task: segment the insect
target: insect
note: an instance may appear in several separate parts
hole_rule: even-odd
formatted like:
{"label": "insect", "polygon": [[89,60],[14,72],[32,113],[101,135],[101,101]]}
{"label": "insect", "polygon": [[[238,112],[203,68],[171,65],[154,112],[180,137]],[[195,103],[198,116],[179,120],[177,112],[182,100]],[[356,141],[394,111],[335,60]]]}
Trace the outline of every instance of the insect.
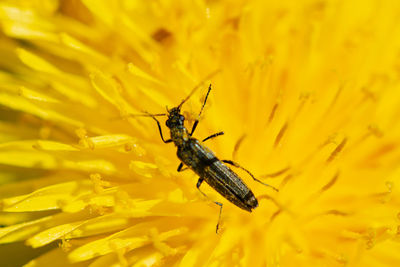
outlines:
{"label": "insect", "polygon": [[[181,113],[181,107],[192,95],[201,84],[198,84],[191,92],[179,105],[170,109],[167,108],[167,113],[157,114],[152,114],[148,113],[134,116],[147,116],[152,118],[156,121],[161,138],[164,143],[174,143],[177,148],[177,155],[181,162],[176,170],[180,172],[189,168],[196,173],[199,177],[196,187],[204,196],[208,198],[206,194],[199,188],[204,181],[225,198],[238,207],[249,212],[258,207],[258,201],[251,190],[235,172],[230,169],[227,165],[228,164],[241,169],[248,173],[254,180],[262,184],[270,187],[277,191],[274,187],[264,183],[256,178],[251,172],[241,166],[237,163],[230,160],[219,160],[212,151],[202,143],[208,140],[224,134],[224,132],[215,133],[200,141],[193,137],[193,134],[196,129],[208,97],[211,90],[211,83],[209,87],[198,117],[195,121],[190,132],[184,125],[185,118]],[[160,123],[156,116],[167,116],[166,125],[170,131],[170,139],[165,140]],[[223,204],[216,201],[212,201],[220,207],[218,222],[216,228],[216,232],[218,232],[221,216]],[[183,168],[184,164],[187,167]]]}

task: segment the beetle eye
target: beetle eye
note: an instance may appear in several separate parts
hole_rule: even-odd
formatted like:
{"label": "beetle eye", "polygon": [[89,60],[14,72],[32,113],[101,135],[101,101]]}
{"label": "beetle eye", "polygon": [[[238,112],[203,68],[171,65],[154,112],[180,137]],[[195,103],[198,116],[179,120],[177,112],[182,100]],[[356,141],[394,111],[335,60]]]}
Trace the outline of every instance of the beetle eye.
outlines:
{"label": "beetle eye", "polygon": [[168,119],[166,122],[166,126],[169,127],[170,127],[170,124]]}

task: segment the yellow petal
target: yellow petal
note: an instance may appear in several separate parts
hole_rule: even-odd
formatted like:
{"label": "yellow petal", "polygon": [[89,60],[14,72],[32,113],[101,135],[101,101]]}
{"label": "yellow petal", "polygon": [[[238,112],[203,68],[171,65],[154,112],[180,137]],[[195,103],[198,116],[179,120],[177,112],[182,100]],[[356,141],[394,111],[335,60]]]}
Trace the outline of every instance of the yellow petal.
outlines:
{"label": "yellow petal", "polygon": [[61,121],[73,125],[78,128],[82,128],[84,125],[82,122],[72,119],[68,116],[63,115],[57,111],[45,109],[34,103],[26,99],[21,97],[3,93],[0,92],[0,104],[1,104],[10,108],[28,113],[35,115],[41,118],[56,121]]}
{"label": "yellow petal", "polygon": [[85,222],[73,222],[75,223],[71,223],[57,226],[46,230],[41,232],[38,234],[30,238],[26,241],[28,245],[33,246],[31,247],[35,248],[48,244],[57,239],[59,239],[65,235],[71,232],[83,224]]}
{"label": "yellow petal", "polygon": [[28,66],[38,71],[43,71],[41,72],[56,74],[60,74],[60,71],[53,65],[49,63],[49,62],[29,51],[21,48],[17,48],[16,52],[19,57],[21,60],[23,62]]}
{"label": "yellow petal", "polygon": [[116,14],[108,11],[110,10],[114,10],[118,7],[118,3],[114,3],[108,2],[107,1],[103,2],[92,0],[85,0],[81,1],[93,12],[93,14],[97,15],[97,18],[101,20],[105,23],[109,25],[113,24],[115,18],[113,14]]}
{"label": "yellow petal", "polygon": [[[127,229],[116,233],[105,238],[99,239],[84,245],[73,251],[68,255],[69,259],[73,262],[85,260],[90,259],[97,256],[106,254],[110,252],[125,248],[131,250],[136,248],[141,247],[149,243],[151,239],[147,234],[150,229],[156,225],[152,222],[144,224],[138,224]],[[181,234],[183,230],[180,229],[172,231],[162,232],[159,235],[159,240],[163,241],[171,237]]]}
{"label": "yellow petal", "polygon": [[51,220],[51,217],[45,217],[43,218],[23,223],[10,226],[0,229],[0,243],[4,243],[13,242],[26,239],[27,238],[40,230],[40,226],[36,224],[41,223]]}
{"label": "yellow petal", "polygon": [[93,144],[93,148],[102,148],[113,147],[123,145],[129,142],[131,143],[135,141],[135,139],[129,136],[125,135],[105,135],[103,136],[99,136],[87,138],[90,143]]}
{"label": "yellow petal", "polygon": [[50,151],[78,151],[80,150],[74,147],[73,146],[58,142],[53,141],[41,140],[37,140],[34,145],[33,143],[34,148],[41,150]]}
{"label": "yellow petal", "polygon": [[81,42],[73,37],[66,33],[61,33],[60,36],[61,42],[67,46],[79,51],[81,55],[83,53],[86,57],[90,57],[90,59],[85,60],[81,60],[84,62],[90,62],[94,60],[98,61],[99,63],[103,63],[107,61],[107,57],[94,50],[90,47]]}
{"label": "yellow petal", "polygon": [[62,205],[71,201],[80,195],[85,194],[92,191],[86,187],[86,190],[83,183],[73,181],[68,183],[58,184],[42,188],[33,192],[29,194],[10,198],[3,199],[2,201],[3,211],[13,212],[20,211],[35,211],[53,209],[58,209],[62,207]]}
{"label": "yellow petal", "polygon": [[93,86],[102,97],[103,97],[109,102],[115,106],[119,107],[119,104],[123,102],[122,101],[119,94],[116,82],[112,79],[113,78],[108,77],[101,72],[100,71],[96,71],[90,75],[90,78]]}

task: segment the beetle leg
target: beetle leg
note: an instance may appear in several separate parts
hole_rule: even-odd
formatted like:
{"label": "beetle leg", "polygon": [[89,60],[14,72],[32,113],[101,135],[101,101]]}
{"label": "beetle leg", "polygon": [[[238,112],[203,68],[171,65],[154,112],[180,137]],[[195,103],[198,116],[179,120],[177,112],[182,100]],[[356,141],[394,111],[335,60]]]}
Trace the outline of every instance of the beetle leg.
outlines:
{"label": "beetle leg", "polygon": [[210,85],[207,92],[206,96],[201,109],[197,119],[196,119],[194,123],[191,131],[190,136],[192,136],[199,122],[199,119],[206,103],[208,96],[211,90],[211,83]]}
{"label": "beetle leg", "polygon": [[156,121],[159,131],[161,138],[164,143],[168,143],[172,142],[172,139],[164,140],[164,139],[160,123],[153,115],[152,118]]}
{"label": "beetle leg", "polygon": [[183,163],[180,163],[177,169],[178,172],[180,172],[188,169],[188,167],[183,168]]}
{"label": "beetle leg", "polygon": [[276,188],[270,185],[263,182],[258,179],[249,171],[243,167],[241,166],[237,163],[230,160],[222,160],[222,162],[229,164],[233,166],[241,169],[248,173],[254,180],[268,187],[270,187],[274,190],[278,192],[280,191]]}
{"label": "beetle leg", "polygon": [[202,142],[206,142],[205,141],[216,137],[224,134],[224,132],[222,131],[217,133],[216,133],[207,137],[208,138],[203,139]]}
{"label": "beetle leg", "polygon": [[[212,201],[220,207],[219,215],[218,220],[216,227],[216,232],[218,235],[219,226],[220,224],[222,211],[223,205],[222,203],[216,201]],[[202,183],[204,180],[204,178],[200,177],[196,185],[197,188],[203,196],[204,196],[208,199],[211,199],[202,191],[201,191],[200,187]]]}
{"label": "beetle leg", "polygon": [[222,210],[223,206],[223,204],[219,202],[213,202],[216,204],[220,206],[219,216],[218,217],[218,221],[216,227],[216,234],[218,234],[219,227],[221,219]]}

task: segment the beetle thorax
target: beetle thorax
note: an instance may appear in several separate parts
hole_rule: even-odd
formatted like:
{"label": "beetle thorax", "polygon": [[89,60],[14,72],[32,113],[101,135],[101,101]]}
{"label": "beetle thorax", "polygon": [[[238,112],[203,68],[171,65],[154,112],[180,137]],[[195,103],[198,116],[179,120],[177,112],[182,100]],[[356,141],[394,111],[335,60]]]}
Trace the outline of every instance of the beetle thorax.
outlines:
{"label": "beetle thorax", "polygon": [[189,135],[186,128],[182,126],[179,126],[172,129],[170,129],[171,138],[176,146],[183,146],[185,142],[189,140]]}

